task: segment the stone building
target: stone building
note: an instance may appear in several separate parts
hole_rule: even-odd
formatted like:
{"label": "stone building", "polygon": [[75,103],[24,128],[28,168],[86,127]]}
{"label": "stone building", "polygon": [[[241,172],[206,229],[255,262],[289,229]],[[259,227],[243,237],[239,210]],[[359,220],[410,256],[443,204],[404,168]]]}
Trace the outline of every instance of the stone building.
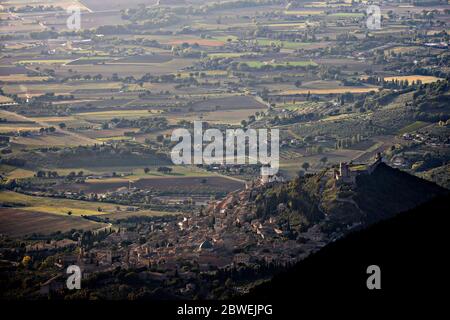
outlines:
{"label": "stone building", "polygon": [[334,176],[336,184],[356,184],[356,177],[362,175],[371,175],[378,165],[382,163],[382,158],[381,153],[377,153],[373,163],[367,164],[349,164],[346,162],[341,162],[338,170],[334,170]]}

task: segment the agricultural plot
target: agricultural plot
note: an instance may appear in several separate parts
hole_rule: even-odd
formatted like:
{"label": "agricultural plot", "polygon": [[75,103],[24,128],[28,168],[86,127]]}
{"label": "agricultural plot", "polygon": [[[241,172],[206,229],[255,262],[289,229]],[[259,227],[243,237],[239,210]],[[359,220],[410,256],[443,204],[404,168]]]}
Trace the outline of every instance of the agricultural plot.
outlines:
{"label": "agricultural plot", "polygon": [[46,65],[50,66],[53,65],[58,65],[67,64],[71,62],[73,60],[65,59],[36,59],[32,60],[21,60],[16,63],[27,66],[42,65]]}
{"label": "agricultural plot", "polygon": [[285,22],[281,23],[271,23],[264,26],[277,29],[292,28],[301,29],[306,27],[307,25],[306,23],[298,22]]}
{"label": "agricultural plot", "polygon": [[[132,181],[131,186],[139,189],[152,191],[165,194],[224,194],[242,188],[244,183],[224,177],[216,176],[194,177],[187,177],[166,176],[162,177],[144,178]],[[81,190],[88,193],[92,192],[99,193],[113,192],[121,188],[128,188],[130,185],[130,180],[125,178],[110,178],[112,179],[89,180],[84,184],[74,184],[66,187],[62,187],[64,190],[77,191]]]}
{"label": "agricultural plot", "polygon": [[[50,126],[58,127],[59,125],[63,123],[68,129],[76,129],[89,127],[93,125],[92,123],[84,120],[75,116],[53,116],[55,117],[49,116],[51,117],[29,117],[30,120],[42,123],[42,122],[47,124]],[[85,135],[84,133],[83,131],[83,135]]]}
{"label": "agricultural plot", "polygon": [[[80,7],[83,11],[90,11],[90,9],[89,9],[83,5],[82,1],[76,0],[49,0],[43,1],[37,0],[39,1],[33,1],[33,5],[36,6],[49,6],[51,5],[55,7],[60,7],[64,9],[65,11],[68,7],[72,6],[76,6]],[[3,5],[7,7],[23,7],[30,4],[30,2],[25,0],[9,0]]]}
{"label": "agricultural plot", "polygon": [[413,82],[421,81],[424,84],[431,83],[444,79],[432,76],[412,75],[408,75],[410,76],[399,76],[385,77],[384,80],[388,82],[393,81],[407,81],[412,83]]}
{"label": "agricultural plot", "polygon": [[259,102],[250,96],[243,96],[233,96],[221,98],[212,98],[193,104],[190,108],[195,111],[199,112],[218,110],[227,110],[250,109],[261,109],[265,107],[265,105]]}
{"label": "agricultural plot", "polygon": [[0,104],[11,103],[15,102],[14,101],[14,100],[8,97],[0,95]]}
{"label": "agricultural plot", "polygon": [[33,177],[35,174],[35,172],[34,171],[18,168],[13,168],[12,170],[8,170],[7,172],[2,171],[4,170],[3,166],[0,166],[0,174],[4,175],[8,180],[17,179],[21,179]]}
{"label": "agricultural plot", "polygon": [[132,140],[135,138],[130,136],[126,136],[127,133],[134,132],[138,132],[140,128],[128,128],[124,129],[118,128],[114,128],[116,129],[104,130],[95,129],[93,130],[86,130],[82,133],[86,136],[90,138],[99,140],[100,141],[107,141],[128,140]]}
{"label": "agricultural plot", "polygon": [[[23,123],[32,124],[32,121],[30,121],[24,122],[24,118],[16,113],[10,112],[3,110],[0,109],[0,118],[5,120],[9,122],[19,123]],[[4,123],[5,126],[8,123]]]}
{"label": "agricultural plot", "polygon": [[0,76],[0,84],[1,82],[8,83],[15,83],[17,82],[24,83],[41,82],[46,81],[50,79],[50,77],[44,76],[29,76],[25,74],[9,74],[11,75],[6,75]]}
{"label": "agricultural plot", "polygon": [[13,32],[29,33],[32,32],[40,32],[44,30],[44,27],[38,24],[33,22],[32,20],[24,19],[27,22],[22,21],[14,20],[7,24],[3,26],[0,30],[0,35],[7,35],[12,33]]}
{"label": "agricultural plot", "polygon": [[413,132],[426,126],[430,125],[431,124],[426,122],[420,121],[416,121],[400,129],[398,133],[401,134],[412,132]]}
{"label": "agricultural plot", "polygon": [[17,74],[26,74],[29,70],[22,66],[11,66],[3,65],[1,66],[0,67],[0,76],[5,76]]}
{"label": "agricultural plot", "polygon": [[261,38],[257,38],[254,42],[261,46],[272,46],[270,47],[276,46],[281,47],[287,49],[299,49],[308,47],[311,43],[296,42],[290,41],[276,40]]}
{"label": "agricultural plot", "polygon": [[91,10],[95,12],[95,11],[116,10],[120,10],[128,8],[137,8],[139,4],[152,5],[156,4],[157,0],[127,0],[126,2],[119,0],[111,0],[107,2],[107,3],[101,0],[82,0],[85,6]]}
{"label": "agricultural plot", "polygon": [[24,211],[35,212],[49,213],[57,215],[67,215],[74,216],[108,214],[117,211],[118,207],[122,211],[127,211],[125,206],[120,206],[96,202],[91,202],[38,196],[31,196],[9,191],[0,191],[0,202],[5,206],[13,208],[19,208]]}
{"label": "agricultural plot", "polygon": [[[25,146],[40,147],[63,146],[76,146],[95,143],[95,141],[91,141],[87,144],[87,138],[78,134],[76,135],[70,135],[58,132],[55,133],[39,135],[30,137],[22,136],[13,138],[13,142],[19,145]],[[38,131],[40,128],[33,128],[30,130]],[[24,128],[19,129],[24,131]],[[2,130],[0,126],[0,131]],[[27,131],[31,129],[26,129]]]}
{"label": "agricultural plot", "polygon": [[32,124],[28,125],[24,124],[18,125],[4,124],[0,124],[0,133],[14,133],[24,131],[39,131],[40,129],[41,128]]}
{"label": "agricultural plot", "polygon": [[300,16],[298,17],[305,16],[312,16],[323,15],[326,13],[322,10],[290,10],[283,13],[288,16]]}
{"label": "agricultural plot", "polygon": [[238,125],[244,120],[248,120],[249,116],[254,116],[256,112],[261,112],[266,110],[268,108],[264,107],[255,108],[250,108],[228,110],[223,110],[208,112],[202,112],[200,116],[197,113],[180,115],[174,114],[169,116],[171,120],[176,123],[181,120],[185,120],[192,121],[199,120],[206,121],[210,123],[223,124]]}
{"label": "agricultural plot", "polygon": [[106,63],[112,60],[113,60],[113,58],[105,56],[101,56],[97,57],[93,56],[95,57],[82,57],[72,61],[64,63],[66,65],[71,66],[86,65],[90,65]]}
{"label": "agricultural plot", "polygon": [[[82,12],[83,18],[81,23],[83,28],[90,29],[97,28],[107,24],[121,25],[126,24],[126,21],[122,19],[120,12],[116,11],[103,11],[95,12],[84,10]],[[67,27],[67,19],[68,15],[65,13],[55,15],[47,15],[45,22],[45,26],[53,30],[61,32],[70,31]]]}
{"label": "agricultural plot", "polygon": [[108,220],[112,223],[116,222],[117,220],[130,218],[131,217],[148,217],[173,216],[178,215],[183,213],[181,212],[167,212],[163,211],[147,210],[139,210],[141,211],[129,212],[118,212],[112,213],[108,215]]}
{"label": "agricultural plot", "polygon": [[216,52],[214,53],[209,53],[208,56],[209,57],[213,59],[216,58],[237,58],[244,57],[250,55],[257,55],[257,53],[245,53],[227,52]]}
{"label": "agricultural plot", "polygon": [[365,16],[363,15],[365,14],[361,13],[345,12],[342,12],[338,13],[333,13],[327,16],[327,17],[336,18],[360,18]]}
{"label": "agricultural plot", "polygon": [[171,61],[173,58],[173,56],[166,54],[156,54],[152,55],[141,55],[122,58],[111,61],[110,63],[117,64],[154,64],[165,63]]}
{"label": "agricultural plot", "polygon": [[[347,72],[355,72],[362,73],[367,67],[367,62],[363,60],[359,60],[350,58],[320,58],[318,59],[313,60],[320,65],[321,65],[329,67],[339,67],[346,71]],[[379,67],[376,66],[372,66],[375,70]]]}
{"label": "agricultural plot", "polygon": [[261,61],[246,61],[243,63],[246,63],[250,68],[261,69],[261,68],[266,66],[270,66],[274,68],[281,67],[308,67],[310,66],[315,67],[319,65],[313,61],[289,61],[283,62]]}
{"label": "agricultural plot", "polygon": [[65,216],[25,210],[21,208],[0,208],[0,234],[4,234],[13,237],[21,237],[34,234],[49,234],[57,232],[66,232],[73,229],[80,230],[95,230],[107,226],[105,224],[92,221],[76,216]]}
{"label": "agricultural plot", "polygon": [[[307,172],[314,173],[312,172],[317,172],[331,165],[338,164],[341,162],[349,162],[363,155],[366,152],[361,150],[347,149],[343,149],[337,150],[331,149],[327,150],[320,154],[308,154],[304,152],[300,153],[295,153],[300,155],[293,158],[289,158],[285,153],[286,158],[281,160],[280,164],[280,168],[281,172],[289,177],[294,177],[298,174],[299,170],[305,170],[301,167],[303,163],[308,163],[310,166]],[[326,165],[320,160],[325,157],[327,158]]]}
{"label": "agricultural plot", "polygon": [[[157,172],[158,166],[146,166],[107,166],[103,167],[95,166],[60,168],[55,169],[59,175],[63,176],[67,175],[71,172],[76,172],[83,171],[86,176],[102,176],[102,178],[88,178],[91,182],[109,180],[113,179],[117,181],[134,181],[146,178],[166,178],[189,177],[201,177],[216,176],[216,174],[203,170],[193,166],[168,166],[172,169],[171,173]],[[118,177],[111,178],[111,172],[115,172]],[[149,168],[149,172],[144,172],[145,168]]]}
{"label": "agricultural plot", "polygon": [[[148,73],[159,75],[178,72],[181,69],[191,66],[195,60],[188,58],[178,58],[167,62],[161,63],[155,63],[144,67],[138,64],[128,64],[112,63],[108,62],[91,65],[80,65],[76,66],[77,72],[82,75],[90,75],[101,74],[105,77],[111,77],[114,75],[123,76],[121,77],[131,76],[138,78]],[[74,69],[74,66],[67,65],[55,66],[55,70],[58,75],[65,76],[70,76],[71,74],[68,69]]]}
{"label": "agricultural plot", "polygon": [[419,46],[398,46],[396,47],[391,48],[384,50],[385,54],[392,54],[392,53],[396,54],[400,53],[401,55],[402,53],[419,52],[427,49],[424,48]]}
{"label": "agricultural plot", "polygon": [[3,87],[4,91],[9,94],[26,95],[41,95],[52,92],[56,95],[59,95],[75,93],[82,90],[84,91],[101,90],[119,90],[121,87],[121,83],[117,82],[96,82],[96,83],[85,81],[87,82],[76,82],[56,84],[54,83],[48,84],[36,83],[24,85],[15,84],[7,85]]}
{"label": "agricultural plot", "polygon": [[124,110],[102,111],[91,112],[79,113],[75,114],[75,117],[81,119],[89,121],[101,121],[110,120],[113,118],[136,119],[143,117],[148,117],[157,116],[161,112],[158,110],[154,110],[148,109],[146,110]]}
{"label": "agricultural plot", "polygon": [[184,39],[170,40],[164,43],[174,45],[181,45],[185,43],[185,44],[194,45],[196,44],[200,46],[211,47],[222,47],[226,42],[224,41],[211,39],[193,38],[186,38]]}
{"label": "agricultural plot", "polygon": [[324,88],[316,89],[312,88],[296,89],[283,91],[279,94],[283,96],[296,95],[314,94],[319,95],[329,95],[347,93],[355,93],[353,94],[374,92],[378,91],[379,87],[349,87],[343,86],[338,88],[327,88],[329,89]]}

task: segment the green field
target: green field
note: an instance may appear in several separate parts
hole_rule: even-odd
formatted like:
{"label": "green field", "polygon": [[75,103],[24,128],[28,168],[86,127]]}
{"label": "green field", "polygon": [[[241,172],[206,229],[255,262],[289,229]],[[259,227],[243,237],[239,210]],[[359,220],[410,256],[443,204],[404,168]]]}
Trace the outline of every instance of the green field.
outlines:
{"label": "green field", "polygon": [[250,68],[254,68],[257,69],[261,68],[265,66],[280,67],[303,67],[314,66],[318,66],[318,64],[313,61],[298,61],[278,62],[268,62],[258,61],[254,60],[256,61],[251,61],[245,62]]}
{"label": "green field", "polygon": [[49,59],[45,60],[24,60],[18,61],[18,64],[42,64],[46,65],[59,64],[66,64],[72,61],[67,59],[62,59],[56,60],[58,59],[52,60]]}
{"label": "green field", "polygon": [[364,15],[363,13],[359,13],[345,12],[341,12],[337,13],[333,13],[327,16],[332,17],[341,17],[346,18],[350,17],[354,18],[359,17],[363,17]]}
{"label": "green field", "polygon": [[305,42],[297,42],[289,41],[275,40],[263,38],[257,38],[256,41],[258,45],[265,46],[277,46],[288,49],[301,49],[301,48],[309,45],[311,43]]}
{"label": "green field", "polygon": [[236,58],[245,56],[249,55],[258,54],[256,53],[237,53],[227,52],[224,52],[220,53],[212,53],[208,54],[208,57],[213,58]]}
{"label": "green field", "polygon": [[126,211],[126,207],[117,205],[83,201],[35,196],[31,196],[9,191],[0,191],[0,203],[7,204],[12,207],[17,207],[25,211],[49,213],[60,215],[67,215],[70,210],[73,216],[108,214],[117,211],[118,206],[124,211]]}
{"label": "green field", "polygon": [[412,132],[422,128],[430,124],[427,122],[420,121],[416,121],[402,128],[397,132],[400,134],[402,134]]}
{"label": "green field", "polygon": [[135,119],[148,116],[149,117],[154,116],[160,113],[159,111],[155,110],[150,110],[121,110],[107,111],[89,112],[79,113],[75,115],[76,117],[84,120],[97,121],[110,120],[108,119],[116,118]]}

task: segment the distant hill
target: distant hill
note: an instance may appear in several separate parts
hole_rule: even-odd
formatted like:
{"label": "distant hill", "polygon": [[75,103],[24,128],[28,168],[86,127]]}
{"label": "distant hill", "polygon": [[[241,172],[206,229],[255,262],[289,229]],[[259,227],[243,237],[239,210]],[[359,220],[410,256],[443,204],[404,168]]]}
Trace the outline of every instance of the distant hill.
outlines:
{"label": "distant hill", "polygon": [[419,173],[418,176],[419,176],[430,181],[434,182],[439,185],[448,189],[450,189],[450,164],[446,164],[446,165],[431,169],[427,171]]}
{"label": "distant hill", "polygon": [[[428,181],[409,174],[400,170],[390,167],[384,163],[380,163],[371,174],[357,174],[355,183],[345,184],[338,184],[334,183],[334,177],[321,182],[323,186],[319,195],[320,199],[318,205],[325,214],[327,219],[324,223],[324,228],[330,231],[357,223],[368,225],[383,219],[390,218],[396,214],[413,208],[437,196],[447,194],[448,190]],[[361,166],[356,165],[356,167],[365,167]]]}
{"label": "distant hill", "polygon": [[366,212],[365,221],[369,223],[394,216],[394,214],[408,210],[437,196],[447,194],[447,190],[433,183],[389,166],[382,163],[377,168],[371,175],[363,175],[357,178],[357,183],[356,194],[354,198],[360,209]]}
{"label": "distant hill", "polygon": [[[336,232],[341,233],[354,224],[368,225],[383,219],[391,218],[396,214],[413,208],[437,196],[448,194],[448,190],[428,181],[391,167],[383,163],[379,163],[370,174],[354,173],[359,171],[351,169],[356,177],[354,183],[336,183],[332,168],[314,175],[305,177],[298,177],[289,182],[272,186],[256,197],[257,215],[262,216],[280,215],[289,219],[291,228],[295,228],[300,231],[304,231],[311,226],[319,223],[323,231],[329,234]],[[353,168],[362,167],[362,172],[367,165],[354,165]],[[280,206],[285,207],[283,211],[277,210]]]}
{"label": "distant hill", "polygon": [[[376,308],[378,302],[388,300],[394,303],[397,299],[414,297],[422,299],[425,295],[431,298],[437,297],[437,288],[442,285],[448,273],[447,246],[450,195],[446,195],[434,199],[418,207],[373,225],[366,229],[352,233],[347,236],[328,245],[318,252],[298,263],[286,272],[275,276],[272,280],[254,288],[244,298],[270,301],[290,305],[295,302],[307,308],[311,303],[325,305],[330,301],[348,303],[347,308],[361,301],[370,302]],[[381,268],[381,290],[368,290],[366,286],[367,275],[366,270],[368,266],[376,264]]]}

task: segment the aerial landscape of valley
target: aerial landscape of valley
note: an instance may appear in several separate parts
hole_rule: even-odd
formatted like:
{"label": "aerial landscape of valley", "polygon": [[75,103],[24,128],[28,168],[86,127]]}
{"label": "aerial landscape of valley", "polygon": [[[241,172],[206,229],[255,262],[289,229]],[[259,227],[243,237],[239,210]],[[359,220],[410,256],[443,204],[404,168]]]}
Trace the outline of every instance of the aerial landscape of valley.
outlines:
{"label": "aerial landscape of valley", "polygon": [[[330,0],[326,1],[288,0],[6,0],[0,2],[0,300],[222,300],[271,295],[271,288],[282,288],[295,272],[307,279],[312,265],[353,247],[349,243],[378,239],[376,233],[418,235],[407,230],[409,216],[426,219],[425,211],[450,203],[450,5],[445,0]],[[82,273],[77,287],[69,286],[67,267],[74,266]],[[271,141],[270,162],[260,160],[267,143],[267,130]],[[179,154],[180,137],[190,145]],[[239,148],[250,153],[239,159]],[[367,291],[365,268],[361,282]],[[175,156],[184,155],[182,164],[174,160]],[[225,148],[227,156],[218,161]],[[203,130],[197,140],[198,126]]]}

